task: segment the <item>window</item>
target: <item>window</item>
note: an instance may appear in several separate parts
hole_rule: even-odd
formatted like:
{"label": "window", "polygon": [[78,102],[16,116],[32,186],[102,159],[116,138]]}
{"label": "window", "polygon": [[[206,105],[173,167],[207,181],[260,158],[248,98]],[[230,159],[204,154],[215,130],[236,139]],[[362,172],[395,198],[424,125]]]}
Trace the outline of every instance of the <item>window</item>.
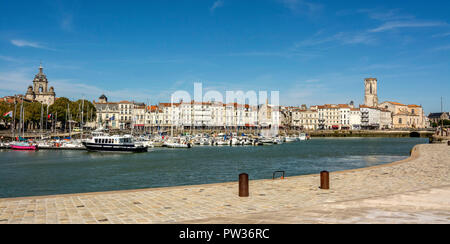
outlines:
{"label": "window", "polygon": [[402,118],[399,118],[398,122],[399,120],[399,124],[402,124]]}

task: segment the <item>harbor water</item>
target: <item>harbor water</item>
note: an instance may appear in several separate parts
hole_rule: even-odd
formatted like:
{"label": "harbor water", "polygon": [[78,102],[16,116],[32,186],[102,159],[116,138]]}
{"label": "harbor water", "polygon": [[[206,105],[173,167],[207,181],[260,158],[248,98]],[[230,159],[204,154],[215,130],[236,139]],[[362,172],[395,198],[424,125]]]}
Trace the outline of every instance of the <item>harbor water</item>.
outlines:
{"label": "harbor water", "polygon": [[81,151],[64,151],[50,150],[26,151],[0,150],[0,198],[107,191],[203,184],[237,181],[240,173],[248,173],[250,180],[263,179],[271,179],[273,172],[281,170],[286,172],[286,177],[311,174],[318,174],[321,170],[337,171],[367,167],[398,161],[409,157],[410,151],[414,145],[428,142],[427,138],[313,138],[312,140],[268,146],[198,146],[188,149],[151,148],[147,153],[105,153]]}

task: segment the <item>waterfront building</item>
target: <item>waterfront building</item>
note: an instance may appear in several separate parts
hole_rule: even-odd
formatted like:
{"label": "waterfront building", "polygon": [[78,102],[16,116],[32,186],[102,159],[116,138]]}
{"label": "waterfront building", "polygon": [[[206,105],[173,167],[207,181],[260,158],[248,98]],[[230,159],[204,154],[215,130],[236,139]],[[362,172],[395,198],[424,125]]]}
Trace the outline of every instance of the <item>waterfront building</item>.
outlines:
{"label": "waterfront building", "polygon": [[317,109],[317,106],[313,106],[308,109],[307,110],[306,105],[304,106],[295,108],[291,108],[291,124],[293,128],[303,130],[317,130],[319,127],[319,113]]}
{"label": "waterfront building", "polygon": [[380,129],[380,111],[379,109],[375,107],[371,107],[364,105],[360,105],[361,117],[361,128],[364,129],[369,130],[373,130]]}
{"label": "waterfront building", "polygon": [[361,112],[359,108],[350,108],[349,117],[349,123],[351,127],[352,130],[357,130],[361,129]]}
{"label": "waterfront building", "polygon": [[211,120],[211,103],[207,102],[200,102],[192,101],[193,116],[192,125],[194,129],[206,128],[212,125]]}
{"label": "waterfront building", "polygon": [[146,106],[144,103],[133,103],[132,108],[133,106],[132,115],[132,125],[135,130],[141,131],[145,131],[146,126],[147,128],[146,113],[147,113]]}
{"label": "waterfront building", "polygon": [[266,103],[258,106],[258,125],[262,128],[268,128],[271,126],[272,122],[272,107],[268,104],[268,100]]}
{"label": "waterfront building", "polygon": [[219,102],[211,102],[210,106],[211,118],[211,125],[213,129],[223,129],[225,125],[225,108],[223,103]]}
{"label": "waterfront building", "polygon": [[318,107],[319,121],[319,129],[323,129],[328,130],[332,129],[335,130],[340,129],[340,119],[339,106],[335,104],[326,104],[321,106],[316,106]]}
{"label": "waterfront building", "polygon": [[166,130],[176,129],[180,127],[180,130],[182,124],[180,118],[180,106],[181,102],[179,103],[159,103],[158,107],[160,108],[161,112],[160,123],[159,125],[161,130]]}
{"label": "waterfront building", "polygon": [[40,65],[38,74],[36,74],[33,80],[33,86],[29,86],[25,95],[25,98],[32,101],[36,101],[47,105],[51,105],[55,102],[56,96],[53,86],[49,87],[48,86],[48,80],[46,76],[43,72],[43,69],[42,65]]}
{"label": "waterfront building", "polygon": [[392,118],[392,113],[388,110],[380,108],[379,107],[380,113],[380,129],[390,129],[393,127]]}
{"label": "waterfront building", "polygon": [[96,115],[97,120],[96,123],[97,127],[102,127],[108,129],[120,129],[119,124],[119,118],[120,112],[118,103],[112,102],[108,102],[107,96],[103,95],[99,97],[99,102],[93,101],[93,103],[96,109]]}
{"label": "waterfront building", "polygon": [[245,105],[244,106],[244,127],[249,128],[256,128],[258,124],[258,117],[257,106],[252,106],[247,104]]}
{"label": "waterfront building", "polygon": [[392,112],[392,128],[426,128],[426,121],[423,110],[422,106],[411,104],[413,105],[407,105],[396,102],[387,101],[380,104],[379,107],[388,111]]}
{"label": "waterfront building", "polygon": [[352,128],[350,121],[350,116],[351,108],[349,105],[345,104],[338,104],[339,110],[340,128],[340,129],[347,130],[353,129]]}
{"label": "waterfront building", "polygon": [[448,112],[442,112],[438,113],[430,113],[428,116],[429,121],[432,123],[438,124],[442,121],[440,120],[449,120],[450,118],[450,113]]}
{"label": "waterfront building", "polygon": [[118,119],[119,121],[119,127],[121,130],[126,129],[130,129],[132,128],[133,118],[134,117],[133,114],[134,105],[132,102],[128,101],[120,101],[119,103],[118,101],[119,110],[120,114]]}

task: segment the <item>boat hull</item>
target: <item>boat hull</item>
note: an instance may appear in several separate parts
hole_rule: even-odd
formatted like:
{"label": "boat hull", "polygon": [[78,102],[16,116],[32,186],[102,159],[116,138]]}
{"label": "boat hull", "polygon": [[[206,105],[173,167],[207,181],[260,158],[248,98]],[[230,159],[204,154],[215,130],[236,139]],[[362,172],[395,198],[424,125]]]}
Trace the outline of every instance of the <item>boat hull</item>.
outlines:
{"label": "boat hull", "polygon": [[35,146],[22,146],[14,145],[10,145],[10,148],[14,150],[37,150],[37,147]]}
{"label": "boat hull", "polygon": [[111,152],[147,152],[149,148],[145,147],[137,147],[133,145],[125,145],[105,144],[87,143],[83,143],[87,150],[92,151]]}

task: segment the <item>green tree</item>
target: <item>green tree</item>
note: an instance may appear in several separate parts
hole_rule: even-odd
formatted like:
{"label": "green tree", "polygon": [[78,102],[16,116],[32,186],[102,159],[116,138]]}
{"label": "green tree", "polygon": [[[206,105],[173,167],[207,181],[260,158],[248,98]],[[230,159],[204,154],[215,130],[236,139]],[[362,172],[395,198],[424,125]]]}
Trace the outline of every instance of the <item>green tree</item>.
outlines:
{"label": "green tree", "polygon": [[77,122],[81,122],[81,116],[83,116],[83,119],[84,123],[85,123],[91,120],[91,119],[94,120],[96,115],[96,110],[94,104],[87,100],[85,100],[80,99],[72,103],[71,110],[73,120],[76,120]]}
{"label": "green tree", "polygon": [[49,106],[49,114],[53,114],[52,115],[51,119],[55,119],[60,122],[61,122],[64,128],[67,121],[67,112],[68,104],[70,107],[72,103],[68,98],[62,97],[60,98],[58,98],[53,104]]}
{"label": "green tree", "polygon": [[39,102],[33,102],[31,103],[24,103],[24,109],[25,113],[24,116],[24,120],[27,125],[28,128],[33,127],[33,128],[37,128],[40,127],[41,112],[42,104]]}

